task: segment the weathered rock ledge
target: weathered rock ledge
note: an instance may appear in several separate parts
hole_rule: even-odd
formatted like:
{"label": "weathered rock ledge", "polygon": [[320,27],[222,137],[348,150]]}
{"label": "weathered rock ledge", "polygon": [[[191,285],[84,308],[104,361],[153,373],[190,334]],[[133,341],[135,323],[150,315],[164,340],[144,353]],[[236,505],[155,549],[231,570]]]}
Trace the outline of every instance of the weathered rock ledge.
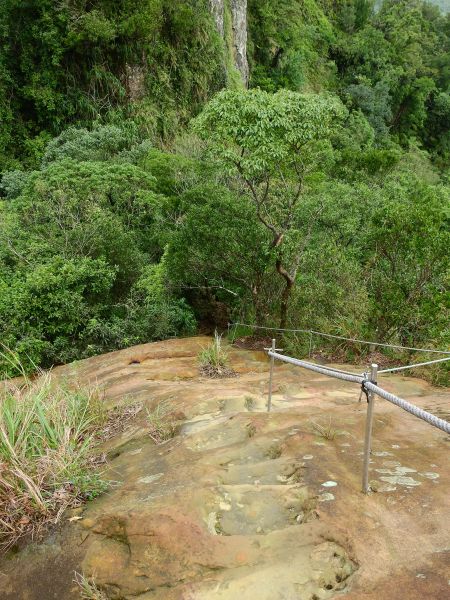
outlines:
{"label": "weathered rock ledge", "polygon": [[[199,377],[196,360],[199,347],[208,343],[204,337],[142,345],[57,369],[55,374],[97,384],[105,388],[105,401],[112,406],[128,398],[142,402],[145,407],[123,433],[106,444],[109,459],[107,475],[114,482],[109,492],[86,506],[79,520],[68,521],[40,546],[31,546],[0,565],[0,600],[73,600],[80,597],[73,582],[74,570],[92,576],[111,599],[170,600],[318,600],[341,597],[350,600],[445,598],[449,594],[448,437],[384,401],[376,402],[371,478],[378,492],[364,497],[360,492],[365,403],[358,403],[358,387],[287,366],[276,366],[273,413],[266,413],[268,359],[261,353],[238,350],[230,351],[236,378],[212,380]],[[449,395],[422,381],[403,377],[388,377],[386,387],[435,412],[449,411]],[[185,416],[179,436],[157,447],[149,437],[146,412],[164,400]],[[319,437],[312,424],[316,423],[331,424],[336,431],[334,439]]]}

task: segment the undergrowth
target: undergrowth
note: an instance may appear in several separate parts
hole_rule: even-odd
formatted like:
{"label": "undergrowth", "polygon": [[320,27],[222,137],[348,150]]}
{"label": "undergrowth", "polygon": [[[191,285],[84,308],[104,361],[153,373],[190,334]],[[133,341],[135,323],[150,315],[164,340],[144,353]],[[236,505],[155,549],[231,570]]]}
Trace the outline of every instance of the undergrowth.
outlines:
{"label": "undergrowth", "polygon": [[24,379],[18,386],[6,381],[0,393],[0,549],[6,551],[25,536],[35,538],[47,525],[58,522],[66,508],[78,506],[83,502],[100,495],[108,486],[97,467],[104,459],[95,455],[93,451],[98,433],[109,421],[97,390],[78,387],[67,387],[53,380],[49,373],[44,373],[34,381]]}
{"label": "undergrowth", "polygon": [[254,398],[250,396],[245,396],[244,401],[244,405],[247,411],[249,411],[249,412],[253,410],[255,403]]}

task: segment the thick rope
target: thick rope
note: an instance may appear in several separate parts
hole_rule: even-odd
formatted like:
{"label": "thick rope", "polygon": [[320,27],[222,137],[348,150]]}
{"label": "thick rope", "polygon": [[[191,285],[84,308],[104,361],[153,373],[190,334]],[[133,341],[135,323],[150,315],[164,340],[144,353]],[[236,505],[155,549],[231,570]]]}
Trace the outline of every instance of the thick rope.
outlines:
{"label": "thick rope", "polygon": [[378,371],[378,374],[397,372],[399,371],[411,369],[417,367],[425,366],[433,364],[445,362],[450,360],[450,357],[447,358],[439,359],[425,362],[412,364],[405,366],[391,368]]}
{"label": "thick rope", "polygon": [[329,334],[313,330],[277,328],[260,326],[247,324],[245,323],[237,322],[233,325],[239,325],[251,328],[272,331],[300,333],[307,333],[329,338],[375,346],[406,350],[450,355],[450,351],[446,351],[433,349],[428,349],[403,346],[369,341]]}
{"label": "thick rope", "polygon": [[[357,374],[353,372],[343,370],[328,366],[329,365],[323,365],[323,369],[324,368],[328,371],[344,374],[350,375],[353,376],[357,376]],[[308,363],[311,364],[316,364],[314,363]]]}
{"label": "thick rope", "polygon": [[347,372],[320,366],[315,364],[300,360],[274,352],[269,350],[268,355],[278,360],[298,366],[326,375],[339,379],[360,384],[364,381],[364,377],[352,374]]}
{"label": "thick rope", "polygon": [[449,434],[450,434],[450,423],[394,395],[381,388],[369,381],[365,381],[363,386],[367,389],[375,393],[379,396],[428,423]]}
{"label": "thick rope", "polygon": [[363,376],[352,375],[346,372],[319,366],[315,364],[279,354],[279,353],[269,350],[268,355],[278,360],[301,367],[332,377],[346,381],[362,384],[362,389],[365,393],[369,390],[381,397],[419,418],[445,432],[450,434],[450,423],[386,391],[370,381],[366,380],[366,374]]}

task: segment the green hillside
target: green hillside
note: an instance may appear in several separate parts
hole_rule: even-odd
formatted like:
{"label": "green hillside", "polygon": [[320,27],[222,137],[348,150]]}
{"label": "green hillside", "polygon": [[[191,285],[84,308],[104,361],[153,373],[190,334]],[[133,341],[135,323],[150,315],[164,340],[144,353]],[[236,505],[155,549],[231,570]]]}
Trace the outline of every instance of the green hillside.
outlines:
{"label": "green hillside", "polygon": [[[196,0],[95,1],[5,0],[0,16],[0,340],[4,349],[0,372],[16,374],[19,360],[28,371],[147,341],[219,328],[238,318],[260,325],[278,324],[396,343],[441,347],[448,344],[450,96],[450,17],[423,0],[386,0],[375,10],[372,0],[247,0]],[[322,346],[321,351],[356,356],[364,350],[352,344]],[[300,353],[307,342],[300,337],[291,342]],[[433,376],[445,380],[442,369]]]}

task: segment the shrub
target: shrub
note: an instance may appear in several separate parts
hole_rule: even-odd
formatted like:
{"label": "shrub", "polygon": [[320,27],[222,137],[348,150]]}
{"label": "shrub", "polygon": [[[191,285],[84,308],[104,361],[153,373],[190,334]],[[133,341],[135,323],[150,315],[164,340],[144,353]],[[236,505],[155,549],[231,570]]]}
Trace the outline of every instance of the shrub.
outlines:
{"label": "shrub", "polygon": [[275,442],[266,450],[265,455],[266,457],[271,459],[274,460],[278,458],[282,455],[282,447],[280,443],[279,442]]}
{"label": "shrub", "polygon": [[[113,286],[116,275],[114,268],[106,264],[104,260],[87,258],[67,260],[55,256],[44,265],[39,265],[27,272],[26,276],[16,275],[9,285],[5,285],[0,296],[0,338],[5,345],[14,349],[19,356],[23,365],[29,370],[38,365],[50,366],[54,363],[69,361],[79,357],[85,331],[91,321],[102,316]],[[0,356],[0,373],[15,373],[4,356]]]}
{"label": "shrub", "polygon": [[84,128],[69,127],[58,136],[51,140],[47,146],[43,158],[44,165],[54,161],[61,160],[68,158],[80,161],[106,161],[114,159],[120,152],[128,150],[136,141],[136,137],[124,127],[121,128],[113,125],[96,126],[91,130]]}

